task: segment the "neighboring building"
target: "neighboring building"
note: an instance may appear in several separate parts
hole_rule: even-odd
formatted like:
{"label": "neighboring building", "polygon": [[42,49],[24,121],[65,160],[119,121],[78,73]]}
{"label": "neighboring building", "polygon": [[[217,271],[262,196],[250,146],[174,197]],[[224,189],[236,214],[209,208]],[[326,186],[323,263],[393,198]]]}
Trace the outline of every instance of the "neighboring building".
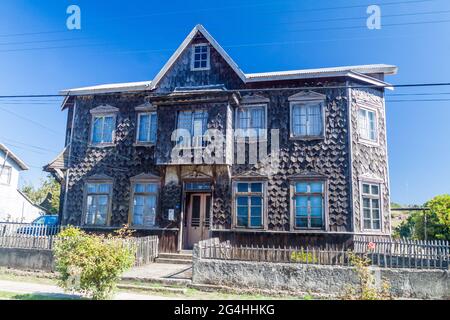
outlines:
{"label": "neighboring building", "polygon": [[41,215],[46,214],[45,210],[32,202],[28,197],[18,190],[18,187],[20,171],[28,170],[26,164],[10,151],[7,147],[0,143],[0,222],[12,222],[27,223],[32,221]]}
{"label": "neighboring building", "polygon": [[[62,222],[94,230],[109,230],[128,223],[142,233],[161,235],[161,250],[174,251],[192,247],[198,240],[215,237],[241,244],[267,245],[334,244],[350,243],[354,234],[389,235],[391,231],[384,89],[390,87],[384,80],[385,75],[397,74],[397,67],[387,65],[374,65],[245,74],[201,25],[195,27],[179,48],[152,81],[96,86],[62,91],[67,96],[62,107],[68,110],[66,148],[46,169],[62,182]],[[214,130],[223,138],[210,139],[206,133]],[[223,147],[212,151],[211,145]]]}

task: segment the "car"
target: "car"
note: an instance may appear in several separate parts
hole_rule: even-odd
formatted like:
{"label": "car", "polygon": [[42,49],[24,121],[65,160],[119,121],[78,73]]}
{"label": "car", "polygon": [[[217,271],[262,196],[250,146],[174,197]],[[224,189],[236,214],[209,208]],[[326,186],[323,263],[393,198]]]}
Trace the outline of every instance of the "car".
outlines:
{"label": "car", "polygon": [[42,216],[36,219],[29,225],[18,228],[16,232],[18,234],[24,235],[39,236],[45,236],[56,235],[59,231],[59,217],[56,215],[45,215],[47,216]]}

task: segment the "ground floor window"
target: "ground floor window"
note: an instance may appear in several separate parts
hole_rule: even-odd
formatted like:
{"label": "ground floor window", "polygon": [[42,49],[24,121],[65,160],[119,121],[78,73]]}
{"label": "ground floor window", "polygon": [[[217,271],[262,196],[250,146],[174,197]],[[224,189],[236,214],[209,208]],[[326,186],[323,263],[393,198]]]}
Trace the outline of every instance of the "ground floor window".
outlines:
{"label": "ground floor window", "polygon": [[375,231],[381,230],[381,209],[380,202],[381,204],[380,195],[380,184],[362,183],[362,200],[363,222],[363,226],[364,230]]}
{"label": "ground floor window", "polygon": [[294,183],[294,196],[293,200],[294,212],[295,228],[302,229],[324,229],[324,224],[325,211],[324,208],[324,187],[325,183],[322,181],[300,181]]}
{"label": "ground floor window", "polygon": [[132,216],[132,225],[136,227],[151,227],[155,226],[155,222],[157,209],[158,189],[158,183],[133,183],[133,193]]}
{"label": "ground floor window", "polygon": [[264,201],[265,184],[261,182],[237,182],[235,185],[235,201],[236,223],[236,227],[249,228],[263,228],[264,212],[265,208]]}
{"label": "ground floor window", "polygon": [[108,216],[110,211],[110,207],[112,188],[112,183],[88,183],[86,192],[85,215],[84,223],[87,225],[102,226],[107,225],[108,221]]}

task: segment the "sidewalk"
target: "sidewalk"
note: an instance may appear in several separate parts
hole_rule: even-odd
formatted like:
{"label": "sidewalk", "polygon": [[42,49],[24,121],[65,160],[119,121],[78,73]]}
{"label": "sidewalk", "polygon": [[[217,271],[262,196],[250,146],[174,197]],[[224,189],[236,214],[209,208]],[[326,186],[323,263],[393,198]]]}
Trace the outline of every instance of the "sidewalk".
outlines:
{"label": "sidewalk", "polygon": [[[72,298],[76,298],[79,296],[76,296],[65,294],[63,290],[57,286],[52,285],[32,283],[12,281],[8,281],[0,280],[0,292],[5,292],[21,294],[33,294],[47,296],[57,299]],[[139,294],[124,292],[118,292],[113,300],[167,300],[171,299],[168,297],[153,295]]]}

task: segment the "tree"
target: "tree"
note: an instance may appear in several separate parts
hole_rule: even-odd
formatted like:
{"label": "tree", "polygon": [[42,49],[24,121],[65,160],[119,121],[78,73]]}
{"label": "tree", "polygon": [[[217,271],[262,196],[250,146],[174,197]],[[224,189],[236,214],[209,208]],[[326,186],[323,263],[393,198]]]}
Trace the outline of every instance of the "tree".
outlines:
{"label": "tree", "polygon": [[437,196],[424,204],[424,207],[430,209],[429,211],[415,211],[411,213],[407,220],[402,223],[395,231],[395,235],[401,237],[422,240],[446,240],[450,240],[450,195],[448,194]]}
{"label": "tree", "polygon": [[49,175],[45,179],[41,179],[40,185],[36,189],[34,185],[29,183],[23,186],[21,190],[33,203],[40,205],[49,211],[50,213],[55,214],[59,212],[60,192],[60,184],[53,177]]}

